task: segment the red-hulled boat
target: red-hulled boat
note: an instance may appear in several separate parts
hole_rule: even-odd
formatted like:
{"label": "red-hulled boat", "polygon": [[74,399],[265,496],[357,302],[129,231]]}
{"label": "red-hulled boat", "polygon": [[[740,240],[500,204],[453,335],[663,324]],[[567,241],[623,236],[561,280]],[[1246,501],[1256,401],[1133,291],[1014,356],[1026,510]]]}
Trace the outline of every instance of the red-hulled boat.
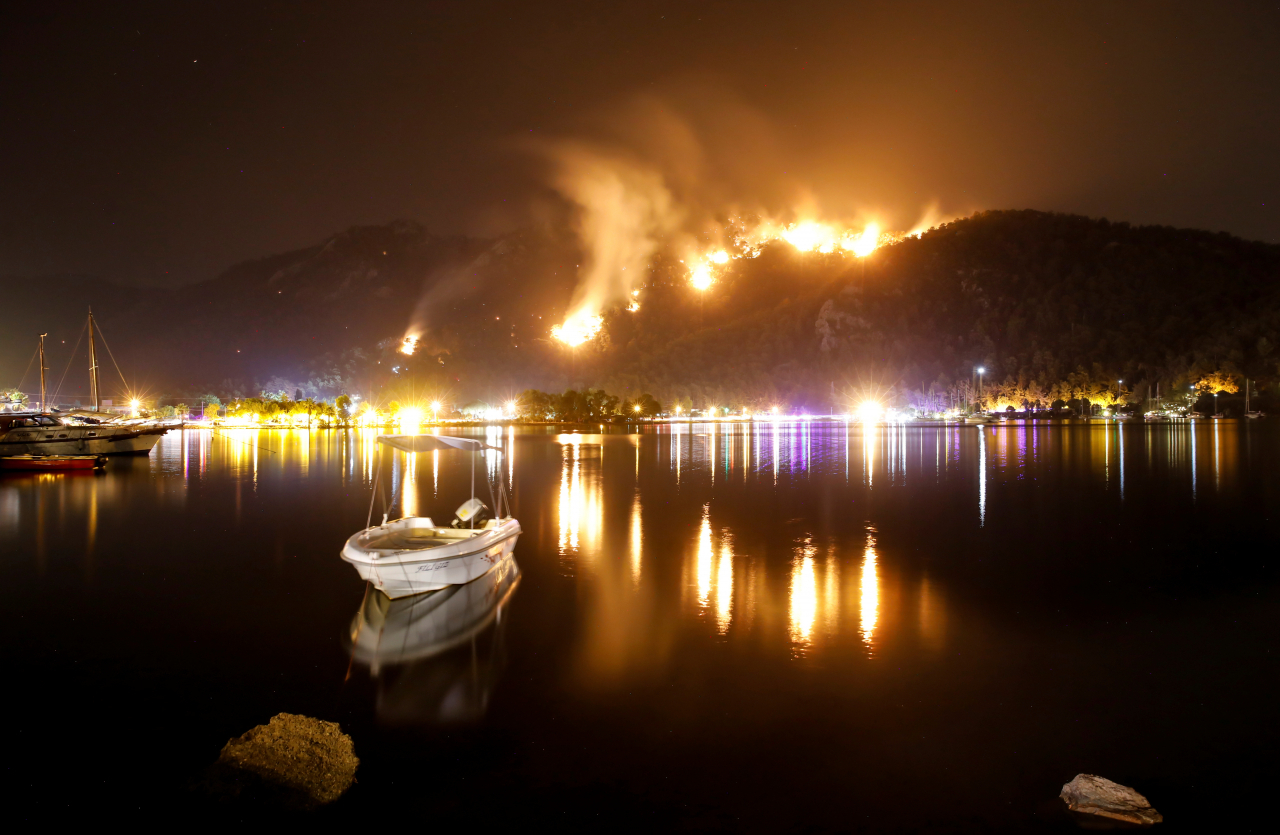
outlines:
{"label": "red-hulled boat", "polygon": [[106,462],[106,455],[15,455],[0,458],[0,471],[48,471],[91,470],[103,468]]}

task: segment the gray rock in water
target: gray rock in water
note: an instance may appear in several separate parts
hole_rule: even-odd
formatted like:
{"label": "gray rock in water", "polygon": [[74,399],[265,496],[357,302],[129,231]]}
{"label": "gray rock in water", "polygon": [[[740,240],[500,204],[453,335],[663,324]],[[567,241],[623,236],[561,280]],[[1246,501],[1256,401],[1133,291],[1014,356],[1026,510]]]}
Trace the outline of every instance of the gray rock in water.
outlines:
{"label": "gray rock in water", "polygon": [[1070,782],[1064,785],[1060,796],[1078,825],[1083,829],[1098,830],[1147,828],[1162,821],[1162,815],[1153,808],[1146,798],[1133,789],[1095,775],[1079,774]]}
{"label": "gray rock in water", "polygon": [[342,732],[338,724],[304,716],[281,713],[272,718],[267,725],[261,725],[227,742],[206,781],[205,790],[224,799],[257,802],[297,809],[311,809],[335,801],[353,784],[358,763],[351,738]]}

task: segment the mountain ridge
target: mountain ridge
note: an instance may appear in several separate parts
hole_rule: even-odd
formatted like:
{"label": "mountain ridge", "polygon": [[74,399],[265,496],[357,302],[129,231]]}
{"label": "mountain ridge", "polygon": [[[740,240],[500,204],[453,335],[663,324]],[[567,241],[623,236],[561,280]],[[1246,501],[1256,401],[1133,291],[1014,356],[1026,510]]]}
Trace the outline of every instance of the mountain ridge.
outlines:
{"label": "mountain ridge", "polygon": [[[239,263],[213,279],[170,291],[130,290],[83,279],[72,288],[93,301],[122,366],[141,370],[132,386],[157,392],[206,390],[224,397],[291,385],[313,396],[332,397],[341,389],[377,399],[430,393],[464,399],[508,397],[525,388],[602,387],[626,397],[650,391],[662,400],[760,407],[777,401],[819,409],[856,391],[875,389],[902,397],[963,387],[981,366],[989,383],[1014,382],[1051,388],[1072,379],[1177,386],[1214,371],[1250,376],[1268,386],[1280,370],[1273,352],[1280,313],[1280,247],[1204,231],[1131,224],[1030,210],[979,212],[877,250],[865,258],[796,251],[780,241],[728,265],[704,294],[690,287],[686,266],[669,255],[655,255],[638,293],[639,310],[608,309],[600,337],[573,351],[549,338],[549,328],[566,314],[583,260],[573,240],[558,231],[527,229],[490,239],[432,235],[413,221],[350,228],[309,247]],[[26,297],[5,319],[48,315],[48,306]],[[397,352],[402,336],[417,328],[422,345],[412,358]],[[16,322],[6,321],[7,350],[14,353]]]}

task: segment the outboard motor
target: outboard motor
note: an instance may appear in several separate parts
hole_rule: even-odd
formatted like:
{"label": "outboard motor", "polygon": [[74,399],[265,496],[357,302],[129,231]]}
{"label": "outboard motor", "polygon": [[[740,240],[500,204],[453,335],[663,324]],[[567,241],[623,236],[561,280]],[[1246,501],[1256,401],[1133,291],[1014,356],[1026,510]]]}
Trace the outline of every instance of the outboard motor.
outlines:
{"label": "outboard motor", "polygon": [[456,517],[451,524],[455,528],[471,527],[474,520],[474,527],[480,527],[493,516],[489,508],[479,498],[472,498],[460,506],[456,511]]}

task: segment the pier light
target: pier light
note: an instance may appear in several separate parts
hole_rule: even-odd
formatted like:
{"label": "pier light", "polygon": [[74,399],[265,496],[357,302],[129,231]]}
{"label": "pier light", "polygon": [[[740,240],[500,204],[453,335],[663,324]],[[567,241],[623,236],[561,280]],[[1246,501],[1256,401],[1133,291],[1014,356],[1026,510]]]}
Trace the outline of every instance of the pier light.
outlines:
{"label": "pier light", "polygon": [[681,408],[678,404],[674,408],[674,413],[678,416],[681,412]]}
{"label": "pier light", "polygon": [[642,409],[641,405],[637,404],[633,406],[633,411],[637,413],[638,414],[641,410]]}

